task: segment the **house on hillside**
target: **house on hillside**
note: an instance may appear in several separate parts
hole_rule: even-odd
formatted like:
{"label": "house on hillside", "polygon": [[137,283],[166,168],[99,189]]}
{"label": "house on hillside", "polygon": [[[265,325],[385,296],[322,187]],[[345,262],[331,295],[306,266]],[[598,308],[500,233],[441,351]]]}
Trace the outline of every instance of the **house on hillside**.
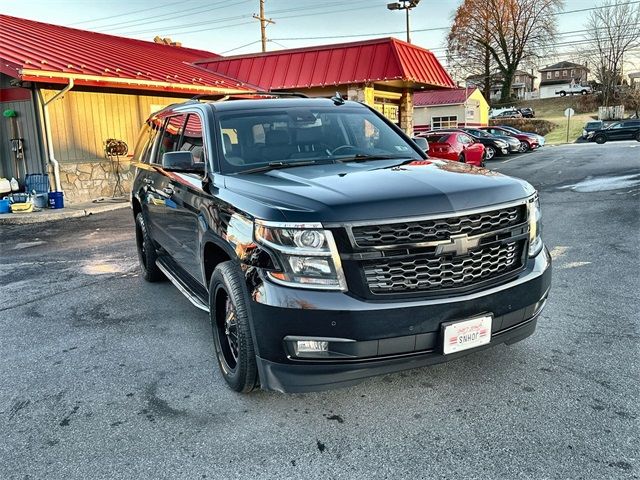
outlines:
{"label": "house on hillside", "polygon": [[[511,91],[511,97],[514,99],[529,99],[534,89],[534,83],[537,76],[523,70],[517,70],[514,75]],[[499,73],[495,73],[491,75],[490,97],[489,101],[496,101],[500,100],[503,81],[503,76]],[[466,83],[468,87],[476,87],[484,91],[484,75],[473,75],[466,78]]]}
{"label": "house on hillside", "polygon": [[414,96],[414,130],[419,132],[439,128],[454,128],[466,126],[488,126],[488,119],[489,105],[478,88],[460,88],[456,89],[424,92],[417,92]]}
{"label": "house on hillside", "polygon": [[555,92],[560,90],[567,89],[572,85],[576,85],[587,84],[589,69],[584,65],[567,61],[563,61],[558,63],[548,66],[539,70],[541,77],[541,81],[539,87],[539,98],[550,98],[556,96]]}

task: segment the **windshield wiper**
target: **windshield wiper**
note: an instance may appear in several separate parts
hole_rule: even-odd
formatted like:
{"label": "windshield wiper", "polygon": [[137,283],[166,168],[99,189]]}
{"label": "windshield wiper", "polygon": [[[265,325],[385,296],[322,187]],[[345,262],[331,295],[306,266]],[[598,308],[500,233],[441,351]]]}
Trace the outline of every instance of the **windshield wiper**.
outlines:
{"label": "windshield wiper", "polygon": [[292,162],[277,161],[269,162],[268,164],[257,167],[250,169],[237,172],[237,173],[246,174],[256,173],[280,169],[290,168],[294,167],[312,165],[320,163],[327,163],[314,160],[306,160],[302,161]]}
{"label": "windshield wiper", "polygon": [[407,156],[387,155],[374,155],[358,154],[353,156],[341,158],[337,158],[336,161],[341,163],[356,162],[361,162],[373,160],[386,160],[407,158]]}

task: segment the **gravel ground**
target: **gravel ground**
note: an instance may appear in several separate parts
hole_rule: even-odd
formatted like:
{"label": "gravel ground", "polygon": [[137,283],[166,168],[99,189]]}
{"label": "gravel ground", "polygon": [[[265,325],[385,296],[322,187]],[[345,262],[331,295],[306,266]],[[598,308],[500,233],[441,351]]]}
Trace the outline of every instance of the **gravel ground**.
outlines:
{"label": "gravel ground", "polygon": [[501,346],[450,363],[371,379],[355,387],[321,393],[289,395],[260,391],[244,397],[227,389],[214,364],[211,334],[206,315],[193,307],[170,283],[147,285],[138,274],[130,210],[123,210],[48,225],[0,227],[0,379],[0,479],[204,478],[351,479],[391,478],[565,479],[636,478],[640,476],[639,364],[640,282],[640,142],[545,147],[539,152],[492,161],[491,168],[527,179],[539,189],[544,213],[544,237],[555,259],[552,293],[535,335],[511,347]]}

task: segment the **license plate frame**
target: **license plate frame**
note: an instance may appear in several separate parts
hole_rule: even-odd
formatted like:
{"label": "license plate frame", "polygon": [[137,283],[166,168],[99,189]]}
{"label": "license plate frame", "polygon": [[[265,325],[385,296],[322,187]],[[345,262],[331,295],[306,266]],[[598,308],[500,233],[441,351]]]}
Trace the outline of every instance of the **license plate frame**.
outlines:
{"label": "license plate frame", "polygon": [[[493,321],[493,314],[483,314],[477,316],[465,319],[443,323],[441,325],[442,351],[443,355],[448,355],[476,348],[490,343],[491,339],[491,329]],[[469,339],[464,336],[471,336]]]}

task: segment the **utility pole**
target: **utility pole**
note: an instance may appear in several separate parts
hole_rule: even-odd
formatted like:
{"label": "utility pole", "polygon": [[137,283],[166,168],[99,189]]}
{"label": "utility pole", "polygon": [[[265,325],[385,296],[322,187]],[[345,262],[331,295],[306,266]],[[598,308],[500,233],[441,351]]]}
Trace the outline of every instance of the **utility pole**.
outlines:
{"label": "utility pole", "polygon": [[406,14],[406,27],[407,43],[411,43],[410,36],[410,16],[409,14],[410,10],[416,7],[421,0],[400,0],[399,2],[395,2],[387,4],[387,8],[390,10],[405,10]]}
{"label": "utility pole", "polygon": [[253,18],[258,19],[260,22],[261,34],[262,52],[266,52],[266,45],[267,41],[266,34],[266,28],[268,24],[276,24],[272,19],[266,19],[264,11],[264,6],[265,0],[259,0],[259,16],[253,13]]}

